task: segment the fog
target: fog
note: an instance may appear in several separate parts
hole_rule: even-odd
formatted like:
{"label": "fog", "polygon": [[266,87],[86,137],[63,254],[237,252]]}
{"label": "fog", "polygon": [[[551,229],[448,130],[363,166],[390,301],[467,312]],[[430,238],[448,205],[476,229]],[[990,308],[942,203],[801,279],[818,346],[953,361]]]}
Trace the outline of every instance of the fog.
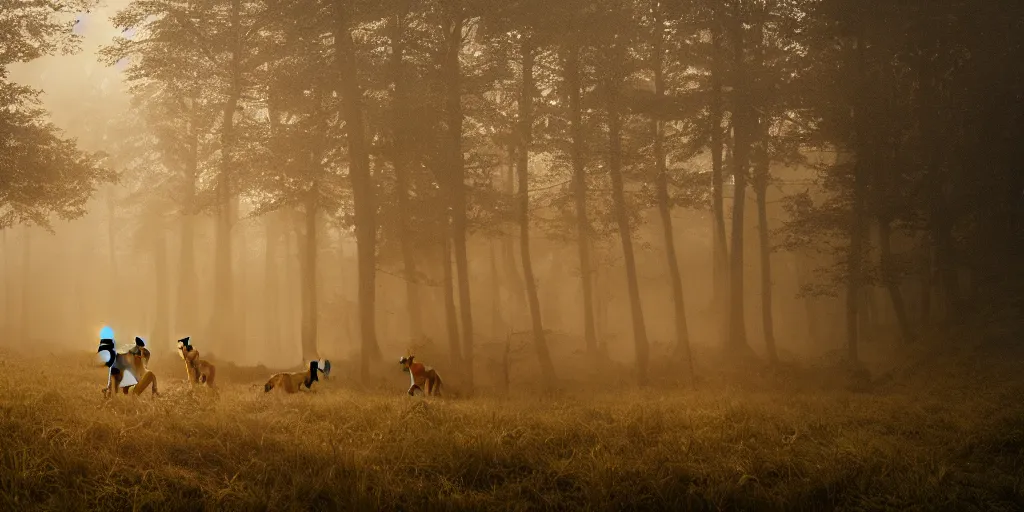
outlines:
{"label": "fog", "polygon": [[[724,157],[710,150],[701,127],[710,111],[680,99],[703,85],[707,72],[672,58],[683,48],[702,49],[713,39],[707,31],[671,19],[655,40],[639,34],[622,78],[619,149],[610,149],[604,73],[616,46],[596,42],[582,60],[581,153],[570,151],[571,99],[564,99],[568,49],[588,47],[538,37],[528,56],[537,97],[531,113],[518,103],[527,47],[501,14],[493,27],[486,15],[464,19],[465,45],[449,61],[431,13],[365,20],[353,41],[319,40],[289,24],[259,23],[298,14],[252,3],[239,12],[252,48],[212,46],[227,57],[278,43],[274,54],[228,78],[209,48],[150,13],[123,32],[111,20],[131,2],[111,1],[76,15],[79,50],[7,65],[11,81],[42,90],[41,101],[52,122],[118,177],[117,183],[97,181],[79,217],[51,219],[52,233],[34,221],[14,222],[3,230],[3,345],[89,351],[101,326],[113,326],[122,343],[140,335],[166,354],[186,335],[221,360],[240,366],[292,367],[313,356],[355,361],[367,354],[387,361],[416,350],[453,365],[462,358],[484,373],[501,358],[509,338],[531,347],[542,327],[558,366],[589,351],[573,197],[575,155],[588,175],[594,338],[609,359],[630,367],[638,357],[669,360],[677,346],[690,345],[699,359],[739,342],[761,358],[812,361],[856,347],[849,330],[860,331],[861,357],[933,322],[944,296],[928,270],[917,273],[908,266],[942,259],[944,248],[913,213],[886,214],[884,225],[866,221],[857,241],[869,269],[857,267],[858,285],[843,289],[843,223],[827,217],[829,205],[852,209],[853,221],[873,215],[848,202],[848,170],[858,149],[835,138],[827,120],[756,88],[749,96],[773,107],[762,136],[772,148],[762,167],[756,140],[743,157],[753,161],[742,210],[734,205],[738,118],[724,129]],[[443,75],[453,64],[469,79],[461,95],[461,163],[453,169],[445,134],[454,118]],[[524,277],[518,177],[524,161],[529,167],[529,251],[540,316],[532,312]],[[674,297],[655,177],[665,163],[674,243],[683,300]],[[366,139],[354,147],[348,83],[333,82],[336,74],[355,77]],[[628,217],[642,322],[632,306],[622,223]],[[961,259],[951,271],[962,288],[978,292],[979,266]],[[398,48],[389,31],[392,23],[404,23],[405,64],[389,69]],[[713,197],[720,194],[725,250],[717,252]],[[652,75],[644,56],[659,44],[669,63]],[[178,62],[147,49],[146,38],[179,48]],[[537,117],[526,135],[533,140],[525,160],[520,160],[523,114]],[[352,51],[350,60],[298,62],[299,56]],[[376,271],[372,278],[360,272],[360,245],[369,246]],[[617,203],[615,173],[625,171],[625,204]],[[760,30],[795,40],[799,37],[768,21]],[[125,54],[114,64],[100,62],[103,46]],[[444,180],[463,172],[463,192],[452,193]],[[725,75],[724,95],[743,84],[739,75]],[[464,345],[470,320],[473,344],[452,358],[450,347]],[[360,315],[375,319],[375,335],[360,328]],[[742,270],[742,286],[730,285],[729,268]],[[365,187],[360,188],[360,153],[366,149]],[[755,51],[750,69],[771,69]],[[883,253],[899,256],[900,272],[893,271]],[[741,288],[742,305],[729,306],[729,295]],[[446,250],[453,258],[448,277],[441,262]],[[822,218],[809,220],[807,204],[815,204]],[[649,27],[648,14],[636,14],[637,27]],[[237,79],[238,89],[225,96],[224,84]],[[676,305],[686,314],[681,337]],[[362,224],[375,241],[359,241]],[[238,105],[227,123],[224,104]],[[759,215],[757,193],[762,189],[765,211]],[[744,248],[738,260],[730,255],[739,241]],[[192,168],[184,151],[192,137]],[[870,190],[885,192],[885,181],[876,181]],[[446,308],[446,278],[454,301]],[[222,195],[219,179],[234,180]],[[757,189],[759,171],[771,180]],[[648,356],[637,339],[650,339]],[[967,235],[952,243],[971,244]]]}

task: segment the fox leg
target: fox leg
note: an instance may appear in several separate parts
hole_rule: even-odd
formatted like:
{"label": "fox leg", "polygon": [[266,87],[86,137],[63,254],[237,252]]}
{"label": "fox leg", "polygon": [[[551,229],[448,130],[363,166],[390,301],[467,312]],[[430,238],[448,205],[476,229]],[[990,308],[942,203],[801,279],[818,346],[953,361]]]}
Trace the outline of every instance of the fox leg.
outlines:
{"label": "fox leg", "polygon": [[147,371],[137,385],[134,386],[134,391],[135,395],[140,395],[152,384],[152,395],[158,395],[156,376],[151,372]]}
{"label": "fox leg", "polygon": [[186,370],[187,378],[190,388],[197,380],[197,378],[195,370],[193,366],[190,362],[186,361],[185,366],[186,364]]}

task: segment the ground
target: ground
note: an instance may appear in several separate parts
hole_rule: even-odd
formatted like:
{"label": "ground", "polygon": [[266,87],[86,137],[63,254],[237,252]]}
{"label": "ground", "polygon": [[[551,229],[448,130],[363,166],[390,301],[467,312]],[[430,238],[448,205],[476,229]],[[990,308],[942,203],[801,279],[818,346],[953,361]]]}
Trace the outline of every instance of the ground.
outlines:
{"label": "ground", "polygon": [[[696,389],[611,390],[594,394],[570,391],[551,397],[413,399],[403,394],[408,377],[398,372],[393,392],[356,390],[335,379],[314,385],[315,392],[288,396],[262,393],[260,378],[226,378],[218,395],[187,391],[179,364],[160,366],[161,396],[100,398],[106,370],[77,355],[40,359],[0,352],[0,510],[850,510],[1024,510],[1024,373],[1018,352],[977,350],[919,362],[876,377],[869,391],[809,386],[777,373],[752,387],[707,380]],[[41,377],[35,363],[53,364]]]}

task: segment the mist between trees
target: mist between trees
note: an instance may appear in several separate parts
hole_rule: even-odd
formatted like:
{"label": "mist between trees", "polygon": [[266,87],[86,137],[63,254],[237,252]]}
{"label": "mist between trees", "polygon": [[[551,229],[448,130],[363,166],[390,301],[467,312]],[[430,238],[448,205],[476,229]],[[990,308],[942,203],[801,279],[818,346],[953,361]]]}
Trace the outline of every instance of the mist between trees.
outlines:
{"label": "mist between trees", "polygon": [[787,1],[492,0],[374,1],[221,0],[113,3],[85,20],[98,25],[107,15],[118,30],[62,72],[87,86],[63,91],[52,72],[45,81],[51,113],[41,108],[39,92],[11,79],[9,67],[28,77],[41,56],[79,51],[69,16],[96,6],[82,0],[45,7],[20,2],[0,2],[0,152],[5,344],[91,349],[98,328],[107,323],[124,336],[143,335],[159,348],[186,334],[225,361],[283,367],[322,356],[357,361],[362,376],[411,350],[444,366],[466,388],[490,385],[508,350],[525,351],[545,387],[554,387],[569,359],[625,365],[641,385],[659,368],[689,377],[702,356],[756,357],[772,363],[838,352],[852,364],[863,358],[861,347],[940,341],[958,325],[985,325],[996,335],[1018,325],[1024,281],[1022,250],[1024,203],[1023,5],[1019,2],[797,0]]}

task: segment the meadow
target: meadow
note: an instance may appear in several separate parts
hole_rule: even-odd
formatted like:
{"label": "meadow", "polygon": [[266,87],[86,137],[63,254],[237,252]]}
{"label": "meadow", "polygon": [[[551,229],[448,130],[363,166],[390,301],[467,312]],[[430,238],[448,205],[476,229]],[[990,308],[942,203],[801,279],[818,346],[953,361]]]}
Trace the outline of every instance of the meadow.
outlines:
{"label": "meadow", "polygon": [[106,370],[91,363],[90,354],[0,354],[0,510],[19,510],[866,510],[1024,510],[1024,375],[1021,352],[1004,346],[929,348],[934,355],[876,374],[867,388],[828,383],[835,370],[786,368],[770,372],[752,371],[744,381],[725,376],[705,378],[697,388],[656,385],[649,389],[571,389],[544,398],[527,393],[422,399],[404,395],[407,376],[388,366],[395,374],[386,387],[356,388],[340,377],[314,385],[315,392],[292,395],[266,394],[258,387],[266,377],[256,371],[226,370],[218,394],[187,390],[180,361],[166,357],[152,368],[158,372],[161,396],[100,398]]}

